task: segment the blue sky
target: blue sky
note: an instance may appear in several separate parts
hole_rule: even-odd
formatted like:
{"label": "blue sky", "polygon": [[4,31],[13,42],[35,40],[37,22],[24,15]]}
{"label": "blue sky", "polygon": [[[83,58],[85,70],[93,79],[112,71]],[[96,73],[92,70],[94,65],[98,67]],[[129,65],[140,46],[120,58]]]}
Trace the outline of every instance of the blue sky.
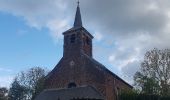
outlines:
{"label": "blue sky", "polygon": [[[62,56],[62,48],[61,44],[55,44],[54,42],[48,33],[49,33],[49,29],[44,28],[40,30],[36,29],[37,28],[30,27],[26,24],[22,17],[17,17],[7,13],[2,13],[1,11],[0,16],[0,43],[0,70],[0,76],[5,78],[6,77],[12,77],[22,70],[25,70],[31,67],[39,66],[41,67],[45,67],[51,70]],[[0,80],[1,84],[0,85],[7,85],[2,82],[4,80]]]}
{"label": "blue sky", "polygon": [[[0,12],[0,40],[0,46],[1,44],[0,53],[0,74],[1,78],[0,82],[0,86],[9,86],[13,78],[20,72],[29,69],[29,68],[38,66],[44,68],[46,68],[50,70],[54,68],[61,58],[63,53],[63,43],[62,36],[59,40],[55,40],[50,36],[50,32],[48,28],[43,28],[39,29],[28,25],[22,16],[21,17],[15,16],[7,12]],[[102,59],[103,57],[98,56],[100,57],[97,59]]]}
{"label": "blue sky", "polygon": [[[44,68],[46,68],[50,70],[54,68],[61,58],[63,53],[63,43],[62,39],[61,39],[57,41],[53,40],[51,36],[49,34],[49,29],[45,28],[39,29],[32,27],[28,26],[23,18],[24,17],[20,17],[14,16],[8,13],[1,12],[0,15],[0,43],[1,47],[0,58],[0,76],[5,78],[0,81],[2,86],[9,86],[10,83],[12,78],[16,76],[20,71],[23,71],[29,69],[29,68],[38,66]],[[98,59],[102,59],[104,58],[99,56]],[[10,80],[6,82],[2,80]],[[109,48],[110,47],[106,47],[104,44],[105,48]]]}
{"label": "blue sky", "polygon": [[[133,77],[134,73],[138,70],[141,62],[146,51],[156,48],[160,49],[169,48],[170,32],[170,0],[125,0],[82,0],[80,4],[82,16],[83,24],[86,29],[95,37],[93,41],[93,52],[94,58],[103,64],[109,69],[131,84],[133,84]],[[62,32],[72,27],[76,8],[76,4],[75,0],[29,0],[1,0],[0,3],[0,86],[9,86],[14,76],[21,71],[28,69],[32,67],[39,66],[51,70],[58,62],[62,56],[63,50],[63,39]]]}

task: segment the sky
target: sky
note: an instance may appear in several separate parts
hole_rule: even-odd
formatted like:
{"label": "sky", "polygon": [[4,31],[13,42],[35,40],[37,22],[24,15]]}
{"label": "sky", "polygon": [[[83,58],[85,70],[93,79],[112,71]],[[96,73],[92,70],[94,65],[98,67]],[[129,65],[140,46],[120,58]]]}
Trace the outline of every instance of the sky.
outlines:
{"label": "sky", "polygon": [[[80,0],[80,6],[82,17],[83,26],[94,36],[93,43],[93,54],[95,59],[100,62],[107,67],[111,71],[119,76],[132,85],[133,83],[133,76],[140,68],[140,63],[142,62],[145,52],[154,48],[163,49],[170,48],[169,42],[170,38],[170,0]],[[73,26],[74,19],[77,5],[76,0],[0,0],[0,87],[4,86],[9,87],[14,77],[21,71],[37,66],[51,70],[52,70],[62,57],[63,53],[63,38],[62,33]]]}

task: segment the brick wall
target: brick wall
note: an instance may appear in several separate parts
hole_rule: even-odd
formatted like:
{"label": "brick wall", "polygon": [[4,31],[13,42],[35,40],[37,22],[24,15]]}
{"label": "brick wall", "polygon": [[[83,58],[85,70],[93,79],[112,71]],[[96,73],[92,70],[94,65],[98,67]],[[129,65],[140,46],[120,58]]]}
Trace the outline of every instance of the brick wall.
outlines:
{"label": "brick wall", "polygon": [[99,65],[90,60],[88,57],[81,55],[77,56],[67,57],[64,58],[64,56],[62,59],[52,72],[46,80],[46,88],[67,88],[69,83],[73,82],[76,83],[77,86],[81,86],[90,85],[96,88],[99,92],[105,96],[106,100],[116,100],[117,91],[116,90],[117,88],[122,89],[126,89],[124,88],[130,89],[130,87],[118,79],[116,78],[111,74],[101,68],[102,66]]}

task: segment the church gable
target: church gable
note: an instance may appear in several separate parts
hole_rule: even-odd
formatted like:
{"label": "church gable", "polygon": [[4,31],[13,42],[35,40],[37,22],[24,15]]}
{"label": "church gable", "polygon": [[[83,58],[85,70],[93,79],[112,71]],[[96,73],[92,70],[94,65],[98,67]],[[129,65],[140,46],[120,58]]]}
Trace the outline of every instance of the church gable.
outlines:
{"label": "church gable", "polygon": [[[77,56],[73,56],[75,57],[65,58],[63,57],[59,64],[55,67],[49,75],[46,80],[47,80],[46,83],[46,88],[67,88],[69,83],[73,82],[79,86],[80,86],[80,85],[84,80],[85,82],[84,69],[84,65],[83,67],[82,63],[80,59],[81,59],[80,55],[79,57]],[[54,80],[51,80],[52,79]]]}
{"label": "church gable", "polygon": [[92,58],[87,55],[82,53],[81,55],[71,57],[67,58],[68,57],[64,58],[64,56],[61,61],[59,63],[49,75],[49,76],[46,81],[46,88],[68,88],[69,84],[71,83],[75,83],[77,87],[86,85],[90,85],[96,88],[101,93],[106,96],[109,92],[113,93],[115,92],[115,88],[123,88],[125,89],[132,88],[132,87],[116,75],[110,71],[104,66]]}

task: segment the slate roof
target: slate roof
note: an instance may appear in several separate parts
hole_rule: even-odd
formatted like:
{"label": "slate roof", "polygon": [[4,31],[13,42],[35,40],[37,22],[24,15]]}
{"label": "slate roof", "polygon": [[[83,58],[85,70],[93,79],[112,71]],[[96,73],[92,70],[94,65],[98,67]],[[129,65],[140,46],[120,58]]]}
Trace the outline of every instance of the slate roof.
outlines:
{"label": "slate roof", "polygon": [[65,34],[74,32],[79,31],[83,31],[88,34],[91,38],[95,38],[82,26],[78,27],[71,27],[73,28],[66,30],[68,31],[63,32],[63,35],[65,35]]}
{"label": "slate roof", "polygon": [[96,89],[90,86],[85,86],[83,87],[72,88],[62,89],[47,89],[40,93],[41,94],[37,96],[35,100],[70,100],[75,98],[84,99],[97,99],[104,100],[104,96],[99,93]]}
{"label": "slate roof", "polygon": [[[83,55],[86,60],[83,61],[89,61],[85,63],[87,64],[86,65],[90,66],[93,67],[91,66],[96,67],[101,69],[101,70],[110,74],[114,77],[122,82],[127,85],[131,88],[133,88],[133,86],[132,86],[125,81],[121,78],[112,72],[108,69],[102,64],[95,60],[94,58],[90,57],[84,53],[82,53],[82,57]],[[55,73],[55,70],[57,70],[57,67],[56,67],[45,77],[48,78],[51,76],[51,75]],[[62,59],[60,61],[64,59],[62,57]]]}
{"label": "slate roof", "polygon": [[65,34],[72,32],[82,30],[86,32],[84,33],[86,33],[92,38],[94,37],[84,28],[82,22],[80,9],[79,4],[79,2],[77,8],[76,12],[74,24],[72,28],[62,33]]}
{"label": "slate roof", "polygon": [[81,15],[80,10],[79,4],[78,3],[76,14],[74,23],[74,27],[81,27],[82,25]]}
{"label": "slate roof", "polygon": [[99,68],[105,72],[109,73],[110,74],[114,77],[122,82],[127,85],[131,88],[133,88],[133,86],[132,86],[118,76],[112,72],[103,65],[91,57],[90,57],[87,55],[83,53],[83,56],[87,59],[91,61],[91,64],[93,64],[93,66]]}

